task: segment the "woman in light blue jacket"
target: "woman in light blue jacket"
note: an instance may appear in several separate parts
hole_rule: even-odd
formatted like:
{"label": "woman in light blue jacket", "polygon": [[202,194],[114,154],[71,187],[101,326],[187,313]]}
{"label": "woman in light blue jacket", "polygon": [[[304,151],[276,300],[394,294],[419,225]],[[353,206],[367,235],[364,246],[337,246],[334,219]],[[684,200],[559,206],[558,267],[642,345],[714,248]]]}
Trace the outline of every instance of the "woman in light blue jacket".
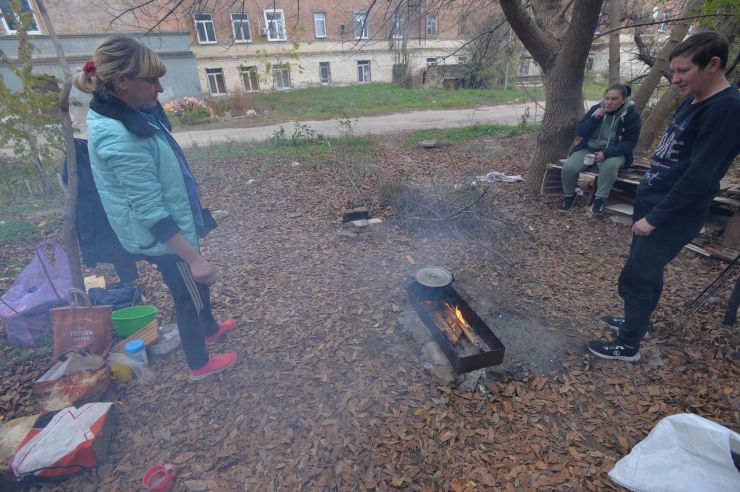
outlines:
{"label": "woman in light blue jacket", "polygon": [[171,126],[157,98],[163,89],[159,79],[167,71],[160,58],[150,49],[132,37],[117,35],[106,39],[97,47],[94,56],[76,76],[74,82],[77,89],[94,94],[87,117],[89,149],[92,172],[102,203],[112,227],[125,249],[156,265],[173,296],[178,328],[192,379],[197,380],[221,371],[236,362],[236,353],[209,354],[205,345],[214,343],[236,326],[235,320],[228,320],[219,325],[212,317],[209,286],[216,282],[216,269],[200,253],[199,241],[215,224],[207,210],[201,207],[196,183],[181,149],[171,134]]}

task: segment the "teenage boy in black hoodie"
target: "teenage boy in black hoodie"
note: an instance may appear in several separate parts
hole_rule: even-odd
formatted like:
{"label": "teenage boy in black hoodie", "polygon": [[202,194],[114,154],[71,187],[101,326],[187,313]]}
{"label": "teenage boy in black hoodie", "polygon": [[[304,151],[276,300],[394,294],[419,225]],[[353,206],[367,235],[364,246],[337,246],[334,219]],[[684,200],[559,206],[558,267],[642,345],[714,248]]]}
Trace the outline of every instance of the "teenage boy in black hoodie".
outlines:
{"label": "teenage boy in black hoodie", "polygon": [[618,280],[618,291],[624,302],[624,318],[607,317],[602,319],[619,334],[614,341],[590,341],[587,348],[598,357],[636,362],[640,357],[640,343],[647,331],[651,315],[657,306],[662,292],[664,268],[701,229],[707,217],[711,201],[719,190],[719,183],[740,150],[740,95],[737,88],[731,86],[724,75],[728,54],[728,40],[719,33],[705,32],[694,35],[676,46],[670,56],[671,66],[674,72],[672,83],[678,85],[680,94],[688,97],[680,106],[658,144],[649,169],[638,187],[634,207],[631,251]]}

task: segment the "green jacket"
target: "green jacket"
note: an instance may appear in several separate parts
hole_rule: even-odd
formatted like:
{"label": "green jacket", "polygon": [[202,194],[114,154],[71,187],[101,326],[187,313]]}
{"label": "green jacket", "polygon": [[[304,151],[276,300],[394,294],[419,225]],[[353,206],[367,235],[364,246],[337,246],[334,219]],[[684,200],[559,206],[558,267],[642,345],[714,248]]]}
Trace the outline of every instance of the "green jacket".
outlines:
{"label": "green jacket", "polygon": [[102,203],[112,227],[125,249],[132,253],[153,256],[175,254],[163,243],[180,231],[195,250],[199,252],[199,245],[193,213],[179,161],[165,134],[168,130],[160,120],[154,117],[146,118],[119,100],[101,101],[95,98],[87,115],[88,143],[92,172]]}

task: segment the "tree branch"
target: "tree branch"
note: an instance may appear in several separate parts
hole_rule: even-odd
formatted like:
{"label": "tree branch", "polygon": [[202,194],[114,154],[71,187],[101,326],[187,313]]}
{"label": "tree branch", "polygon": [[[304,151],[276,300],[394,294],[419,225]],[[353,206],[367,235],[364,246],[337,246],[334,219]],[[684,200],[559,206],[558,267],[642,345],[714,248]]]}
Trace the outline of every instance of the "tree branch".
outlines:
{"label": "tree branch", "polygon": [[710,17],[718,17],[729,18],[733,16],[730,14],[700,14],[702,15],[689,16],[676,18],[665,20],[634,24],[622,26],[602,32],[593,37],[594,40],[616,31],[638,27],[660,24],[669,24],[681,21]]}
{"label": "tree branch", "polygon": [[530,53],[543,70],[547,70],[553,62],[559,43],[553,36],[537,26],[527,13],[520,1],[514,0],[500,0],[500,5],[505,16],[512,28]]}

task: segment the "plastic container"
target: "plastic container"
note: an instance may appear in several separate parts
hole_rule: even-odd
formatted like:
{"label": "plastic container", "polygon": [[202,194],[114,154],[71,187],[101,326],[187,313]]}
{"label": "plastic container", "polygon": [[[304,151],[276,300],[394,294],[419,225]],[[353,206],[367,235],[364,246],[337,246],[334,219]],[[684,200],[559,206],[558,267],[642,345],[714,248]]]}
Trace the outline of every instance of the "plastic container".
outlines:
{"label": "plastic container", "polygon": [[133,375],[132,369],[126,365],[122,364],[117,364],[115,363],[110,365],[111,371],[114,377],[119,381],[124,383],[130,381]]}
{"label": "plastic container", "polygon": [[112,313],[112,319],[115,331],[120,336],[125,338],[130,336],[154,320],[159,308],[154,306],[136,306],[117,310]]}
{"label": "plastic container", "polygon": [[156,355],[164,355],[176,349],[181,344],[179,333],[176,324],[168,324],[160,326],[159,330],[159,335],[158,340],[149,347],[150,353]]}
{"label": "plastic container", "polygon": [[158,492],[167,492],[171,490],[173,486],[173,482],[176,475],[175,465],[169,464],[157,465],[150,468],[145,474],[143,478],[143,484],[146,490]]}
{"label": "plastic container", "polygon": [[126,354],[130,359],[146,364],[148,363],[148,355],[147,357],[145,342],[139,339],[135,339],[130,341],[125,344],[124,349]]}

